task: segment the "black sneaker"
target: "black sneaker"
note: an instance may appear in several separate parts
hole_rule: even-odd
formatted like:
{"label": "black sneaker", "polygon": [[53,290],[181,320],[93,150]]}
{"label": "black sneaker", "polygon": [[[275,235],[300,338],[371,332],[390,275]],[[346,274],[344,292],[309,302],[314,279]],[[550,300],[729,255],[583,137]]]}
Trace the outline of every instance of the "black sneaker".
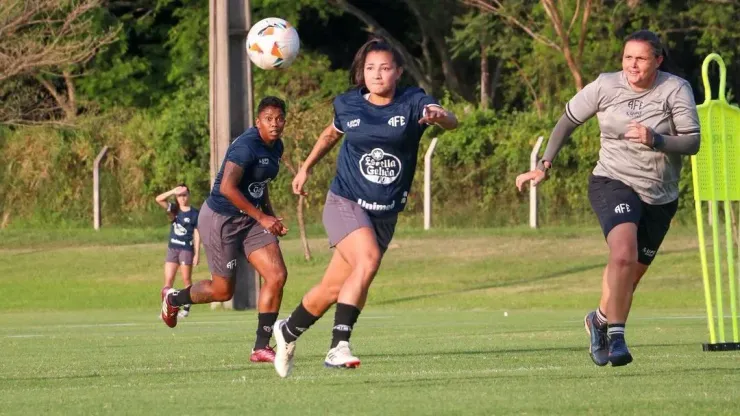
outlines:
{"label": "black sneaker", "polygon": [[623,366],[628,364],[632,362],[633,358],[627,347],[624,337],[621,336],[610,339],[609,346],[609,353],[608,357],[610,362],[611,362],[612,366]]}

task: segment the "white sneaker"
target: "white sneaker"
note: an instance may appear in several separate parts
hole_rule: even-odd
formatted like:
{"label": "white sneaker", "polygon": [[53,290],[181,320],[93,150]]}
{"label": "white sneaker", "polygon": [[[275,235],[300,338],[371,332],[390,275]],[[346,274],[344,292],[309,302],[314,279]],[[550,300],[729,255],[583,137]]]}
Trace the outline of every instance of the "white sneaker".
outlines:
{"label": "white sneaker", "polygon": [[349,342],[345,341],[340,341],[337,346],[329,350],[325,359],[324,366],[331,368],[356,368],[360,366],[360,360],[356,357],[352,355]]}
{"label": "white sneaker", "polygon": [[295,341],[291,342],[286,342],[282,332],[282,328],[287,320],[286,319],[276,321],[273,327],[273,335],[276,341],[274,365],[276,371],[280,377],[285,378],[291,373],[293,366],[293,361],[296,345]]}
{"label": "white sneaker", "polygon": [[185,318],[189,316],[189,310],[188,310],[183,309],[179,311],[178,316],[181,318]]}

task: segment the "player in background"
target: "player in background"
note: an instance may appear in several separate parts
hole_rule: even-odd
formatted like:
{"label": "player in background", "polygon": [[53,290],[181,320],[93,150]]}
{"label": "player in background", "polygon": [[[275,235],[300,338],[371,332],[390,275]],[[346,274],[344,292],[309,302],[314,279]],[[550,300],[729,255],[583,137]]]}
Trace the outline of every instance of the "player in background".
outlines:
{"label": "player in background", "polygon": [[285,103],[277,97],[265,97],[258,105],[255,127],[248,129],[230,144],[209,196],[201,209],[198,225],[208,259],[212,280],[204,280],[178,291],[170,287],[162,288],[162,318],[168,326],[175,327],[177,323],[177,310],[183,305],[227,301],[233,297],[237,257],[243,254],[264,280],[259,295],[257,337],[249,360],[256,362],[273,362],[275,352],[269,345],[273,325],[277,318],[287,277],[287,272],[277,238],[286,234],[288,230],[274,212],[269,199],[269,184],[278,174],[279,162],[284,150],[281,138],[286,122],[286,112]]}
{"label": "player in background", "polygon": [[[164,276],[164,287],[172,287],[179,267],[183,281],[185,286],[191,286],[192,267],[199,265],[200,241],[200,236],[197,229],[199,211],[190,206],[190,193],[188,188],[185,184],[181,184],[171,190],[156,196],[156,202],[167,210],[167,215],[171,223],[167,254],[165,259]],[[179,313],[179,317],[188,317],[191,304],[185,304]],[[176,202],[167,202],[173,194],[176,198]]]}
{"label": "player in background", "polygon": [[665,60],[665,52],[658,36],[646,29],[631,34],[623,44],[622,71],[602,74],[579,92],[567,103],[565,111],[552,132],[544,154],[536,169],[518,176],[515,182],[520,191],[525,183],[535,186],[546,178],[556,156],[566,140],[577,127],[596,114],[599,123],[601,146],[598,161],[589,180],[589,201],[598,218],[609,249],[608,263],[603,273],[600,306],[585,317],[585,326],[590,335],[590,354],[594,364],[619,366],[629,364],[633,359],[625,341],[625,326],[631,306],[634,291],[653,260],[667,232],[678,205],[678,186],[683,155],[697,154],[700,144],[700,126],[692,89],[686,80],[658,69]]}
{"label": "player in background", "polygon": [[335,250],[322,280],[307,293],[288,319],[277,321],[274,330],[276,342],[275,370],[283,378],[291,372],[296,340],[332,306],[336,304],[332,341],[324,362],[326,367],[351,368],[359,366],[360,360],[352,354],[349,341],[352,330],[367,299],[368,291],[394,233],[398,213],[404,209],[414,176],[420,140],[428,125],[436,124],[445,129],[454,129],[458,120],[418,87],[398,88],[397,84],[403,72],[402,57],[384,39],[372,39],[363,45],[356,54],[349,75],[354,88],[334,99],[334,120],[323,132],[292,183],[294,193],[302,194],[312,168],[345,136],[337,161],[337,171],[327,196],[322,219],[331,245]]}

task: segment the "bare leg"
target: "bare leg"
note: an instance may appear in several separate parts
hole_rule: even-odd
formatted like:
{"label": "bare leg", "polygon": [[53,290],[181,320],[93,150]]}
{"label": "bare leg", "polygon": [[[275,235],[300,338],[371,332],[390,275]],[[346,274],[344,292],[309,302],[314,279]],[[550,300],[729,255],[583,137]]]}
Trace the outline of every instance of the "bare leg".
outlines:
{"label": "bare leg", "polygon": [[610,249],[609,260],[606,271],[608,295],[606,309],[606,314],[610,323],[625,323],[630,309],[635,282],[635,276],[637,269],[637,226],[632,223],[623,223],[612,229],[607,237],[607,243]]}
{"label": "bare leg", "polygon": [[279,311],[283,294],[283,289],[287,279],[287,271],[279,245],[276,242],[250,253],[248,260],[264,280],[264,285],[260,288],[258,310],[261,313],[273,312],[276,313]]}
{"label": "bare leg", "polygon": [[179,265],[178,263],[165,262],[164,269],[164,287],[173,287],[175,278]]}

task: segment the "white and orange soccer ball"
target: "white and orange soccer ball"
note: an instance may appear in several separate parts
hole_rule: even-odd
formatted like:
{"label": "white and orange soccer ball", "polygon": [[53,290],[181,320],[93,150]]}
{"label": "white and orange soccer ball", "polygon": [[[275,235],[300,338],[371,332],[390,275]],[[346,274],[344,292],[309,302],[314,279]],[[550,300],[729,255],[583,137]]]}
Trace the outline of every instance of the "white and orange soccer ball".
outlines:
{"label": "white and orange soccer ball", "polygon": [[255,65],[263,69],[268,70],[279,68],[286,68],[291,65],[299,53],[300,45],[300,41],[299,36],[295,28],[286,21],[282,19],[273,17],[264,19],[256,23],[250,30],[247,37],[246,47],[249,58]]}

